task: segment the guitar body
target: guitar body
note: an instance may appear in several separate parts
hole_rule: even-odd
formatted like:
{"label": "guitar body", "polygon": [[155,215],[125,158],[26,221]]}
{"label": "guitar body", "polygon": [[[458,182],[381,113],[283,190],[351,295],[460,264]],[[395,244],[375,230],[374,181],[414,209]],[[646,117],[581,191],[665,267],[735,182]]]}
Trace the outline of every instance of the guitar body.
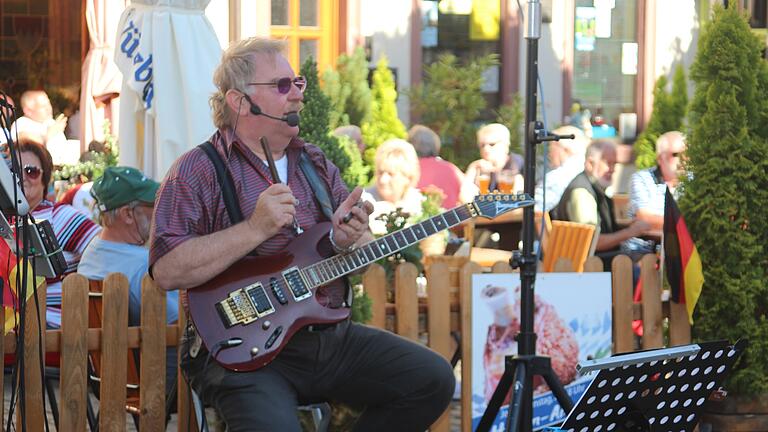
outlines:
{"label": "guitar body", "polygon": [[[326,296],[317,294],[329,288],[345,290],[344,279],[337,279],[318,289],[310,289],[298,301],[286,281],[296,276],[290,269],[303,267],[324,260],[320,252],[322,241],[328,234],[332,224],[325,222],[315,225],[297,237],[280,255],[245,257],[205,284],[188,290],[189,308],[191,318],[206,347],[212,351],[216,345],[236,337],[243,341],[239,345],[220,349],[214,358],[225,367],[238,371],[249,371],[257,369],[271,362],[293,335],[302,327],[312,324],[325,324],[338,322],[347,318],[350,313],[349,307],[331,308],[324,305],[328,300]],[[246,323],[240,322],[233,324],[225,319],[227,305],[221,305],[233,293],[241,293],[229,303],[243,302],[245,296],[255,298],[254,304],[269,306],[274,310],[258,311],[252,321]],[[267,295],[269,303],[264,302],[262,293]]]}

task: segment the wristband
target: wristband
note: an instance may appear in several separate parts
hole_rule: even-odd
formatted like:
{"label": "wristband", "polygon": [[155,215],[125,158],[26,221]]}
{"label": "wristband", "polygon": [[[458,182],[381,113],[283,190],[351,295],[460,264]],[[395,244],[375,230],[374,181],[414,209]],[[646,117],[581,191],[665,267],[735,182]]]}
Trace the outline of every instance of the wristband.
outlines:
{"label": "wristband", "polygon": [[333,238],[333,234],[334,234],[333,228],[332,227],[329,233],[329,237],[330,243],[334,251],[339,254],[346,254],[351,252],[357,247],[353,244],[345,248],[339,247],[335,242]]}

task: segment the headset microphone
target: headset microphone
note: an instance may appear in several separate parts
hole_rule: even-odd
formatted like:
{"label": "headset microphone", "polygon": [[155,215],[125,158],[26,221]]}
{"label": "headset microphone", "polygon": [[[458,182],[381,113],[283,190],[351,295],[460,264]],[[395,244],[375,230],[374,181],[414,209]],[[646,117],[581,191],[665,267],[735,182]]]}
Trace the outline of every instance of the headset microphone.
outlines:
{"label": "headset microphone", "polygon": [[270,115],[262,111],[260,107],[253,102],[247,94],[243,94],[246,100],[250,106],[250,111],[254,116],[262,115],[268,118],[285,122],[289,126],[294,127],[299,125],[300,120],[300,116],[297,112],[292,112],[287,114],[282,117],[278,117]]}

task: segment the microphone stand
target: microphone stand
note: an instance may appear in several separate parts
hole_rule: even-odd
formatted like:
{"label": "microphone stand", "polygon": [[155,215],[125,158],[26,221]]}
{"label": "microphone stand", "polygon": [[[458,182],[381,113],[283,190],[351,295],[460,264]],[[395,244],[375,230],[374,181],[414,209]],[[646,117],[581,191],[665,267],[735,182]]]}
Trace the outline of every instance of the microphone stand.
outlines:
{"label": "microphone stand", "polygon": [[[533,379],[535,375],[542,376],[559,403],[566,413],[572,411],[573,403],[551,367],[550,357],[536,356],[536,334],[534,330],[534,289],[536,275],[537,257],[533,252],[534,232],[534,208],[530,206],[523,209],[523,251],[514,251],[509,263],[513,269],[520,269],[521,279],[521,306],[520,333],[515,337],[518,344],[518,355],[505,357],[505,370],[475,431],[489,431],[507,394],[513,389],[506,421],[505,431],[532,431],[533,405]],[[541,27],[541,6],[539,0],[528,0],[526,35],[527,45],[525,128],[525,166],[524,193],[534,196],[535,184],[536,144],[546,141],[551,141],[574,137],[548,134],[541,123],[536,121],[538,66],[538,43]]]}

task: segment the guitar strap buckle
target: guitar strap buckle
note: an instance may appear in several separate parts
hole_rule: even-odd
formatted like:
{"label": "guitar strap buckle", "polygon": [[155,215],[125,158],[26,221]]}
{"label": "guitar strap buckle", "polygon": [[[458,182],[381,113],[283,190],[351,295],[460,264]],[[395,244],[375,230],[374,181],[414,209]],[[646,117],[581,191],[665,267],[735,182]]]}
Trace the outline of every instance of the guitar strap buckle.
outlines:
{"label": "guitar strap buckle", "polygon": [[186,328],[185,333],[185,340],[188,347],[189,356],[193,359],[197,357],[201,350],[203,341],[194,327],[194,326],[190,321]]}

